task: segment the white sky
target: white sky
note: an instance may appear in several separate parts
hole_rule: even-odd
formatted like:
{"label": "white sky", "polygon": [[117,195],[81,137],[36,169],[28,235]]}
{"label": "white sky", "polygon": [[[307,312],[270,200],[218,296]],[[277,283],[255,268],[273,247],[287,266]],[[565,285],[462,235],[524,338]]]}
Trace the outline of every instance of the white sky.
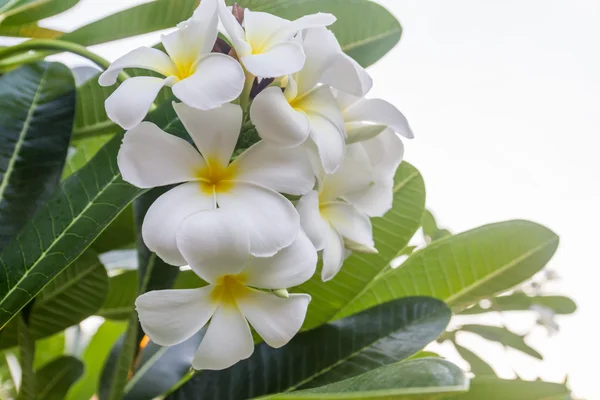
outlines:
{"label": "white sky", "polygon": [[[502,377],[512,377],[511,364],[523,378],[532,379],[539,375],[548,380],[562,380],[567,371],[576,394],[587,399],[599,399],[596,357],[600,356],[597,343],[597,295],[600,263],[596,253],[600,228],[600,158],[596,154],[600,146],[600,51],[600,2],[591,0],[379,0],[403,23],[404,33],[400,45],[369,70],[376,81],[370,97],[382,97],[398,106],[408,116],[416,136],[407,146],[406,159],[417,166],[424,175],[428,192],[428,205],[436,214],[441,225],[457,232],[495,221],[524,218],[545,224],[561,236],[561,247],[550,265],[564,277],[557,289],[575,298],[580,308],[576,316],[561,319],[562,332],[549,340],[537,329],[529,342],[546,356],[543,364],[515,353],[504,355],[500,346],[487,346],[471,336],[466,336],[464,343],[476,350],[483,349]],[[46,26],[69,30],[113,12],[143,2],[139,0],[81,0],[79,5],[67,13],[46,22]],[[159,33],[92,48],[108,59],[114,59],[135,46],[158,42]],[[528,329],[533,322],[520,317],[506,323],[518,330]],[[80,65],[81,61],[71,57],[61,57],[72,65]],[[499,323],[492,315],[489,321]]]}

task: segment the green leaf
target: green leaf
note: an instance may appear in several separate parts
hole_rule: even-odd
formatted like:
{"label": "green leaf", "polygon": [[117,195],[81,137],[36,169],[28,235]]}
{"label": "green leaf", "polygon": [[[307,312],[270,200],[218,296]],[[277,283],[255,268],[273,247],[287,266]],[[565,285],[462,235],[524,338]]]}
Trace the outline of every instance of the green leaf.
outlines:
{"label": "green leaf", "polygon": [[191,289],[203,287],[208,284],[200,278],[191,270],[181,271],[178,275],[176,280],[173,286],[174,289]]}
{"label": "green leaf", "polygon": [[85,371],[81,379],[73,385],[66,396],[66,400],[73,400],[90,399],[98,390],[98,383],[103,366],[114,344],[126,328],[125,323],[119,322],[105,321],[99,328],[91,340],[83,354],[83,360],[85,364]]}
{"label": "green leaf", "polygon": [[474,374],[478,376],[488,376],[486,375],[496,376],[495,371],[482,359],[476,354],[470,350],[460,345],[455,342],[452,342],[454,346],[459,354],[470,366],[470,371]]}
{"label": "green leaf", "polygon": [[388,272],[358,298],[338,313],[335,317],[343,317],[385,301],[412,295],[424,295],[442,299],[452,307],[454,311],[459,311],[483,298],[487,298],[511,288],[529,278],[544,267],[553,255],[558,245],[558,236],[543,226],[527,221],[509,221],[488,225],[437,241],[414,253],[398,268]]}
{"label": "green leaf", "polygon": [[[112,138],[91,161],[61,184],[59,189],[26,226],[14,241],[9,244],[0,255],[0,329],[51,280],[66,268],[83,252],[129,203],[143,191],[123,181],[116,162],[116,156],[122,140],[122,133]],[[166,104],[164,108],[160,108],[149,118],[162,129],[181,136],[186,135],[170,104]]]}
{"label": "green leaf", "polygon": [[570,393],[566,386],[562,384],[553,383],[538,381],[504,380],[493,377],[483,377],[473,379],[470,384],[469,392],[450,398],[456,400],[508,400],[566,400]]}
{"label": "green leaf", "polygon": [[377,282],[377,278],[389,269],[389,263],[400,254],[419,227],[425,202],[425,189],[423,180],[419,172],[410,164],[403,162],[396,172],[395,181],[393,207],[383,218],[372,218],[375,245],[380,254],[355,254],[345,261],[344,266],[335,278],[328,282],[322,282],[319,273],[315,274],[308,282],[298,287],[295,291],[302,293],[309,293],[312,297],[304,329],[309,329],[320,325],[331,320],[334,316],[340,314],[348,304],[358,297],[372,285]]}
{"label": "green leaf", "polygon": [[23,0],[19,1],[9,0],[0,6],[0,17],[4,17],[0,23],[3,25],[22,25],[41,20],[63,12],[77,4],[80,0]]}
{"label": "green leaf", "polygon": [[82,376],[84,369],[84,365],[79,359],[69,356],[63,356],[47,364],[36,372],[36,379],[37,395],[39,399],[50,400],[64,400],[66,394],[70,387]]}
{"label": "green leaf", "polygon": [[469,381],[458,367],[448,361],[432,358],[425,358],[416,360],[394,364],[375,369],[358,376],[324,386],[311,389],[268,397],[269,400],[310,400],[314,399],[333,400],[357,400],[386,399],[393,400],[416,399],[422,400],[440,398],[445,395],[468,391]]}
{"label": "green leaf", "polygon": [[75,102],[75,87],[73,78],[67,67],[56,63],[41,63],[25,66],[0,76],[0,250],[4,247],[23,227],[40,207],[50,196],[58,184],[66,156],[73,123]]}
{"label": "green leaf", "polygon": [[138,271],[126,271],[109,279],[109,289],[108,294],[104,303],[100,309],[96,314],[108,319],[119,320],[127,320],[134,308],[134,302],[137,297],[138,279]]}
{"label": "green leaf", "polygon": [[510,331],[505,328],[493,326],[470,324],[472,325],[464,325],[458,329],[462,331],[474,333],[488,340],[497,342],[525,353],[535,358],[542,360],[543,356],[538,352],[525,343],[524,337],[516,334]]}
{"label": "green leaf", "polygon": [[63,331],[58,334],[42,339],[36,341],[35,345],[36,349],[35,350],[34,369],[36,370],[50,361],[63,355],[65,348],[65,335]]}
{"label": "green leaf", "polygon": [[435,219],[432,213],[428,210],[426,210],[423,215],[422,222],[422,227],[425,238],[428,243],[441,239],[447,236],[451,236],[452,235],[448,230],[439,228]]}
{"label": "green leaf", "polygon": [[494,304],[490,307],[484,308],[478,305],[463,310],[460,314],[468,315],[499,311],[529,311],[535,305],[546,307],[551,309],[557,314],[571,314],[575,312],[577,307],[573,300],[565,296],[529,296],[522,292],[518,292],[513,294],[504,296],[496,297],[489,300]]}
{"label": "green leaf", "polygon": [[5,26],[0,22],[0,36],[13,37],[25,38],[48,39],[53,39],[58,37],[64,34],[63,32],[41,27],[34,23],[30,24],[21,25],[15,26]]}
{"label": "green leaf", "polygon": [[20,360],[19,358],[22,373],[20,386],[17,400],[36,400],[36,379],[33,367],[35,349],[35,345],[23,316],[21,315],[16,319],[17,323],[17,331]]}
{"label": "green leaf", "polygon": [[411,297],[380,305],[356,315],[299,334],[281,349],[272,349],[264,343],[256,345],[253,356],[224,371],[201,371],[168,398],[172,400],[195,399],[200,392],[203,399],[248,398],[298,389],[309,389],[355,376],[371,369],[398,362],[417,352],[443,332],[451,317],[450,311],[445,304],[438,300],[422,297]]}

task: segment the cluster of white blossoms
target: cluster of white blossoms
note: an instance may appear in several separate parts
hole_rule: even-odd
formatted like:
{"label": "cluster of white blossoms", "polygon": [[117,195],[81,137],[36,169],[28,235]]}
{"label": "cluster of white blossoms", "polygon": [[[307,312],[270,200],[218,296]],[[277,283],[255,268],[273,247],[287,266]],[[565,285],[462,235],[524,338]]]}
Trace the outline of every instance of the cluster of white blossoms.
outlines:
{"label": "cluster of white blossoms", "polygon": [[[171,346],[184,341],[209,324],[192,365],[197,369],[223,369],[251,356],[254,346],[249,323],[268,345],[278,348],[286,344],[302,328],[311,296],[304,294],[289,294],[285,289],[301,285],[315,274],[318,252],[322,252],[322,279],[327,282],[337,274],[351,251],[376,253],[370,217],[383,216],[392,206],[393,177],[404,153],[400,136],[413,136],[404,116],[392,105],[382,100],[363,98],[373,85],[366,71],[343,52],[333,33],[326,28],[336,21],[333,15],[320,13],[290,21],[267,13],[227,7],[223,0],[203,0],[193,16],[161,39],[166,52],[142,46],[115,61],[100,77],[101,85],[112,85],[124,68],[140,68],[157,72],[165,77],[141,76],[126,79],[106,101],[107,116],[127,130],[117,160],[124,180],[143,189],[177,184],[154,202],[143,220],[142,235],[145,244],[164,261],[175,266],[187,265],[208,284],[200,289],[151,291],[137,298],[136,305],[144,332],[158,345]],[[152,123],[143,121],[162,87],[168,86],[179,101],[172,105],[194,144],[165,132]],[[240,133],[251,122],[262,140],[245,149],[236,149]],[[219,22],[228,43],[218,38]]]}

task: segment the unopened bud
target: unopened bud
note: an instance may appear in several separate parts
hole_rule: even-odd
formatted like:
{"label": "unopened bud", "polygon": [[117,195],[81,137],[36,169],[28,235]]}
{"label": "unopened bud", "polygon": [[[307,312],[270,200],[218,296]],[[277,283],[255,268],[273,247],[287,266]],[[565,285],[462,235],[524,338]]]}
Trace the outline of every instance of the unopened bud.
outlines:
{"label": "unopened bud", "polygon": [[283,298],[288,298],[290,297],[289,292],[285,289],[275,289],[271,291],[278,297]]}

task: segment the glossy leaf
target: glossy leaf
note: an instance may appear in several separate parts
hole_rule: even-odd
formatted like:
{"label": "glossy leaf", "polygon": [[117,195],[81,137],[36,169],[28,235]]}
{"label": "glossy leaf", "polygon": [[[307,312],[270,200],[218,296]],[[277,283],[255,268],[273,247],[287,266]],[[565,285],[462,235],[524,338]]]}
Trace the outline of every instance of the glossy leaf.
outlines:
{"label": "glossy leaf", "polygon": [[73,123],[75,102],[75,87],[73,78],[67,67],[56,63],[40,63],[25,66],[0,76],[0,250],[4,247],[23,227],[57,187],[67,153]]}
{"label": "glossy leaf", "polygon": [[109,279],[109,290],[105,301],[101,308],[96,314],[108,319],[119,320],[127,320],[134,308],[134,302],[137,297],[138,281],[138,271],[126,271]]}
{"label": "glossy leaf", "polygon": [[529,296],[522,292],[518,292],[510,295],[497,297],[489,300],[494,304],[487,308],[483,308],[479,304],[464,310],[460,314],[466,315],[500,311],[530,311],[534,305],[550,308],[555,314],[571,314],[575,312],[577,307],[573,300],[565,296]]}
{"label": "glossy leaf", "polygon": [[538,381],[504,380],[493,377],[482,377],[471,380],[469,392],[453,397],[449,397],[449,399],[458,400],[508,400],[567,400],[570,392],[565,385],[561,384]]}
{"label": "glossy leaf", "polygon": [[378,399],[403,400],[418,399],[422,400],[440,398],[445,395],[468,391],[469,381],[458,367],[448,361],[432,358],[424,358],[416,360],[394,364],[375,369],[358,376],[324,386],[311,389],[267,397],[270,400],[312,400],[317,399],[330,400],[363,400]]}
{"label": "glossy leaf", "polygon": [[33,367],[35,348],[35,343],[30,333],[24,317],[21,315],[16,319],[17,327],[17,338],[20,356],[19,361],[21,368],[21,380],[17,400],[36,400],[36,379]]}
{"label": "glossy leaf", "polygon": [[411,255],[399,268],[389,271],[363,293],[339,312],[337,318],[349,315],[382,302],[413,295],[425,295],[441,299],[450,305],[455,311],[459,311],[483,298],[488,298],[498,293],[506,291],[529,278],[544,267],[553,255],[558,245],[558,236],[543,226],[527,221],[509,221],[488,225],[437,241]]}
{"label": "glossy leaf", "polygon": [[36,371],[36,375],[37,395],[39,399],[50,400],[64,400],[67,392],[72,385],[82,376],[84,369],[84,365],[79,359],[69,356],[63,356],[47,364],[40,369]]}
{"label": "glossy leaf", "polygon": [[320,273],[315,274],[308,282],[298,287],[295,291],[302,293],[309,293],[312,297],[304,329],[309,329],[329,321],[355,299],[375,283],[380,276],[389,269],[389,263],[400,254],[419,227],[425,203],[425,189],[422,177],[418,171],[410,164],[403,162],[396,172],[395,181],[393,208],[382,218],[372,218],[375,244],[379,254],[360,254],[356,253],[346,260],[342,269],[334,279],[328,282],[321,282]]}
{"label": "glossy leaf", "polygon": [[460,327],[460,331],[470,332],[478,335],[488,340],[497,342],[525,353],[535,358],[543,359],[543,356],[537,351],[525,343],[524,337],[516,334],[502,327],[483,325],[476,325],[472,324],[470,325],[464,325]]}
{"label": "glossy leaf", "polygon": [[10,26],[11,25],[23,25],[56,15],[65,11],[77,4],[80,0],[22,0],[20,1],[8,1],[0,6],[0,16],[3,16],[2,25]]}
{"label": "glossy leaf", "polygon": [[460,345],[453,341],[453,344],[459,354],[470,366],[470,371],[477,376],[489,376],[487,375],[496,376],[495,372],[489,364],[488,364],[476,354],[467,348]]}
{"label": "glossy leaf", "polygon": [[441,301],[423,297],[411,297],[384,304],[352,316],[297,335],[286,346],[275,350],[263,343],[256,345],[253,356],[224,371],[201,371],[167,399],[174,400],[195,399],[200,392],[203,399],[248,398],[298,389],[309,389],[355,376],[374,368],[398,362],[417,352],[443,332],[451,316],[450,310]]}

